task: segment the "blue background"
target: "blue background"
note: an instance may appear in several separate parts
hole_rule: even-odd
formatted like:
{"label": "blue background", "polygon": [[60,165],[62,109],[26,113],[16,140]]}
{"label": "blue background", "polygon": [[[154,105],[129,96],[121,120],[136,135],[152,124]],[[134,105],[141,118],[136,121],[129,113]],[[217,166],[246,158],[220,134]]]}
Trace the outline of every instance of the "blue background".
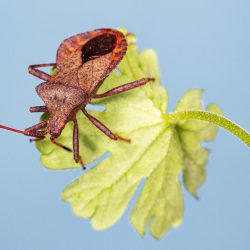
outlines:
{"label": "blue background", "polygon": [[[0,123],[20,128],[25,128],[37,122],[40,114],[29,114],[28,110],[29,106],[42,104],[34,89],[40,81],[27,73],[28,64],[54,62],[56,50],[60,42],[71,35],[102,27],[117,27],[124,26],[137,35],[140,49],[153,48],[158,52],[162,79],[169,92],[171,111],[179,98],[188,88],[195,87],[205,89],[205,102],[214,101],[222,108],[226,116],[236,121],[250,131],[249,99],[250,90],[250,0],[233,0],[145,1],[132,0],[122,1],[53,1],[1,0],[0,17],[0,28],[1,32],[0,45]],[[42,167],[39,161],[39,154],[24,136],[0,130],[0,156],[1,160],[0,173],[0,249],[6,250],[73,249],[102,249],[106,250],[119,249],[190,249],[194,250],[223,249],[250,249],[250,158],[249,149],[228,132],[220,130],[216,141],[210,145],[212,152],[208,166],[208,180],[200,192],[201,200],[197,201],[185,192],[185,216],[183,225],[178,230],[172,230],[160,241],[155,240],[148,234],[142,240],[129,223],[129,212],[112,228],[103,232],[94,231],[87,220],[79,219],[72,214],[69,204],[62,203],[59,196],[64,187],[74,178],[81,174],[81,170],[50,171]]]}

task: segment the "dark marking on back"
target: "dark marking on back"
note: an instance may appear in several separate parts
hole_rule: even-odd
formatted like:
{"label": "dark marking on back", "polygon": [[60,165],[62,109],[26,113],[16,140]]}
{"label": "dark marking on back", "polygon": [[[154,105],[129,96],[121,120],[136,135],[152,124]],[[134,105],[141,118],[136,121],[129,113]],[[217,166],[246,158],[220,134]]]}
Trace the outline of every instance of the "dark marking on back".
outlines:
{"label": "dark marking on back", "polygon": [[83,63],[87,62],[87,61],[103,55],[105,55],[111,52],[112,52],[113,49],[115,45],[116,39],[114,35],[108,34],[104,34],[102,35],[97,37],[91,40],[85,44],[82,48],[82,55]]}

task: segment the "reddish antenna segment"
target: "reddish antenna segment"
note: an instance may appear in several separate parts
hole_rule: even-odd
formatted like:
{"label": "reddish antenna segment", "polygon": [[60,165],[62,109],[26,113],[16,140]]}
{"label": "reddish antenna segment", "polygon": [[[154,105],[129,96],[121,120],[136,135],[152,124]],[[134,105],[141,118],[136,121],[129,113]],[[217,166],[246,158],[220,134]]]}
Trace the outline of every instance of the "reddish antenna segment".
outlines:
{"label": "reddish antenna segment", "polygon": [[26,135],[28,135],[26,131],[23,131],[19,130],[9,127],[1,125],[0,124],[0,128],[5,129],[3,130],[8,130],[14,132]]}

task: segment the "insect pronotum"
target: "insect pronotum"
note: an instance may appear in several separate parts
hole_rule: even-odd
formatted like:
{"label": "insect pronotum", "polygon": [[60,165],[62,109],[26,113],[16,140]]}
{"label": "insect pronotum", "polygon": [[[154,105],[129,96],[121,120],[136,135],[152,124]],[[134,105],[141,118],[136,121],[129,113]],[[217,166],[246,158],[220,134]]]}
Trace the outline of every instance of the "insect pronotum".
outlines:
{"label": "insect pronotum", "polygon": [[[36,87],[36,92],[41,97],[46,106],[36,106],[30,108],[30,112],[49,112],[49,116],[48,120],[39,123],[22,131],[1,125],[0,128],[36,138],[30,140],[35,141],[44,139],[46,134],[50,134],[50,139],[52,143],[68,151],[72,152],[72,150],[55,141],[56,137],[59,137],[66,123],[72,120],[74,124],[73,137],[73,152],[75,162],[80,164],[84,167],[83,159],[79,154],[79,144],[78,125],[76,117],[77,110],[82,110],[83,114],[100,130],[106,135],[113,140],[121,140],[129,142],[130,140],[122,137],[114,133],[98,120],[89,114],[85,108],[92,98],[103,98],[121,93],[143,85],[155,79],[151,78],[144,78],[119,86],[101,94],[97,94],[98,89],[108,75],[114,70],[125,54],[127,50],[127,44],[125,36],[119,30],[109,29],[98,29],[73,36],[63,41],[57,50],[56,63],[51,63],[32,65],[28,68],[29,73],[45,81]],[[55,75],[50,75],[37,68],[51,66],[56,67]]]}

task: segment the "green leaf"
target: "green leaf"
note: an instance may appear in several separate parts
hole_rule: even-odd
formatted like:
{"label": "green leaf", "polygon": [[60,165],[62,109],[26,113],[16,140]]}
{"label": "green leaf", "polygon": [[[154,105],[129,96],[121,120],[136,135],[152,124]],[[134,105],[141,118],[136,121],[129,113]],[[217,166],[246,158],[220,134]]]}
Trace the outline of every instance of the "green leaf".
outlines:
{"label": "green leaf", "polygon": [[[198,199],[197,190],[204,182],[206,178],[206,166],[209,154],[208,149],[202,147],[203,140],[210,141],[214,139],[218,128],[212,124],[204,121],[191,120],[184,120],[177,122],[176,126],[184,155],[183,159],[184,161],[184,167],[183,176],[184,184],[187,190],[194,195]],[[184,110],[203,110],[202,101],[202,95],[203,91],[194,89],[191,89],[185,93],[185,94],[178,103],[175,109],[176,112]],[[210,104],[207,109],[208,111],[212,111],[219,114],[222,114],[221,110],[214,104]]]}
{"label": "green leaf", "polygon": [[179,175],[183,168],[183,154],[178,136],[175,129],[169,127],[164,130],[165,138],[163,152],[163,159],[155,166],[154,170],[147,178],[142,192],[131,214],[131,221],[137,230],[142,235],[144,235],[148,222],[150,222],[151,233],[154,237],[159,238],[172,226],[177,226],[181,223],[183,214],[183,202],[180,182],[179,181]]}
{"label": "green leaf", "polygon": [[[108,126],[112,131],[131,140],[131,144],[121,141],[112,141],[108,138],[87,120],[80,111],[77,115],[80,135],[80,153],[83,157],[85,163],[89,163],[109,151],[110,155],[91,169],[87,171],[64,189],[62,196],[63,200],[72,203],[72,209],[76,215],[85,218],[90,218],[93,227],[97,230],[104,230],[117,222],[127,208],[128,204],[141,182],[146,181],[131,214],[131,221],[140,235],[144,235],[149,225],[153,237],[160,238],[171,228],[180,225],[183,215],[183,200],[180,177],[183,173],[184,185],[188,191],[197,197],[197,189],[205,180],[205,168],[208,156],[208,150],[202,147],[202,142],[214,140],[216,132],[216,127],[203,121],[191,120],[177,121],[165,114],[168,100],[166,90],[160,85],[156,53],[152,50],[146,50],[138,53],[133,35],[128,35],[128,52],[118,67],[122,75],[120,75],[115,71],[105,80],[98,92],[101,93],[119,85],[144,77],[155,77],[156,81],[139,88],[114,96],[97,100],[93,100],[93,104],[105,107],[104,112],[91,111],[91,114]],[[41,161],[49,169],[61,169],[79,167],[74,161],[72,154],[65,151],[51,144],[48,138],[35,144],[41,153]],[[193,109],[202,110],[201,100],[202,90],[189,90],[182,98],[176,106],[176,112]],[[72,123],[68,123],[58,141],[68,147],[72,147],[72,134],[73,127]],[[209,111],[220,113],[216,105],[212,104],[207,107]]]}

